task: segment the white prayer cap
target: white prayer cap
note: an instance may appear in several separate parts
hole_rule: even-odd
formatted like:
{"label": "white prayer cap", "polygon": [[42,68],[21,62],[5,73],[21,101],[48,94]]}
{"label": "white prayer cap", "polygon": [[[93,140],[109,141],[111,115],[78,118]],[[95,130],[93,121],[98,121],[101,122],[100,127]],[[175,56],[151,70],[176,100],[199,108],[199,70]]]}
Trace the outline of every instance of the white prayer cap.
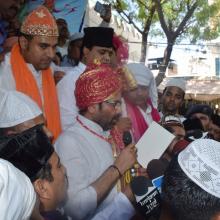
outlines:
{"label": "white prayer cap", "polygon": [[147,68],[144,64],[140,63],[130,63],[128,64],[127,65],[128,69],[132,72],[135,77],[136,81],[137,81],[138,85],[149,86],[151,82],[154,78],[153,74],[152,73],[149,68]]}
{"label": "white prayer cap", "polygon": [[34,118],[42,114],[42,112],[38,106],[31,98],[20,92],[16,91],[8,91],[0,90],[0,128],[5,128],[14,126]]}
{"label": "white prayer cap", "polygon": [[182,79],[178,78],[180,79],[176,78],[172,78],[168,80],[165,86],[165,88],[167,87],[174,86],[172,87],[177,87],[184,91],[185,93],[186,89],[186,81]]}
{"label": "white prayer cap", "polygon": [[178,156],[178,162],[181,168],[188,177],[196,184],[204,190],[210,194],[216,197],[220,198],[220,143],[216,141],[209,139],[197,139],[189,144],[188,147],[183,150]]}
{"label": "white prayer cap", "polygon": [[81,39],[84,37],[84,33],[78,32],[76,34],[75,32],[72,36],[71,34],[69,41],[71,41],[69,42]]}
{"label": "white prayer cap", "polygon": [[0,159],[0,206],[1,208],[0,219],[9,220],[27,220],[31,216],[36,200],[36,195],[32,184],[29,178],[22,172],[12,165],[12,164],[5,160]]}
{"label": "white prayer cap", "polygon": [[141,63],[130,63],[128,64],[127,65],[128,69],[131,71],[134,76],[136,80],[138,85],[140,85],[147,86],[149,89],[149,95],[151,99],[152,103],[155,108],[157,108],[158,95],[157,90],[156,83],[153,74],[148,67]]}

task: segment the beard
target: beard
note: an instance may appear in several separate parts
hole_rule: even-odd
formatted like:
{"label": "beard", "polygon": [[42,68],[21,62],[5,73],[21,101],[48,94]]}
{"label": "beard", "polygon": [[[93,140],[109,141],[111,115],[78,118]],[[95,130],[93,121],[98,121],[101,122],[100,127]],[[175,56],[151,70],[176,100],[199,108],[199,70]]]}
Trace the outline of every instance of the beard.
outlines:
{"label": "beard", "polygon": [[97,124],[101,124],[99,125],[104,129],[102,130],[107,131],[113,128],[114,127],[121,116],[121,114],[119,114],[115,115],[110,121],[101,121]]}

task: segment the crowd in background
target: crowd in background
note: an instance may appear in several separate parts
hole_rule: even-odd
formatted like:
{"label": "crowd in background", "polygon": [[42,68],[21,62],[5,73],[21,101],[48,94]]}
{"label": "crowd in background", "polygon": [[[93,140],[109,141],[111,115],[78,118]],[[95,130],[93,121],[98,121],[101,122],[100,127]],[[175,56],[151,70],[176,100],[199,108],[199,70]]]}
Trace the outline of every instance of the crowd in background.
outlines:
{"label": "crowd in background", "polygon": [[[43,5],[36,8],[25,17],[20,13],[26,1],[9,0],[5,1],[0,0],[0,208],[0,220],[19,220],[23,219],[50,220],[86,219],[101,220],[151,219],[170,220],[220,220],[220,118],[208,104],[195,104],[190,106],[184,115],[181,112],[186,90],[186,81],[182,79],[169,79],[159,99],[156,83],[151,70],[142,63],[128,62],[129,50],[126,39],[117,35],[110,26],[111,14],[111,6],[105,5],[107,13],[100,16],[103,20],[99,27],[87,27],[81,32],[71,35],[64,18],[55,19],[49,10]],[[135,145],[154,122],[175,136],[159,158],[153,158],[146,168],[137,162],[138,150]],[[156,178],[162,176],[160,186],[154,184]],[[160,139],[160,132],[151,137]],[[154,151],[155,146],[151,146],[147,152]]]}

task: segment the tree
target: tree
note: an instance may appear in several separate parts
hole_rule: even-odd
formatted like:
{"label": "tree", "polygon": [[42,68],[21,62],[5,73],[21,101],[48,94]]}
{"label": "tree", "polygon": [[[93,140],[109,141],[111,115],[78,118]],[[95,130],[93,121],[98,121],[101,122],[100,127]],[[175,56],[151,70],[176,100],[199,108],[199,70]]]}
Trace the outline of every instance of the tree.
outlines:
{"label": "tree", "polygon": [[220,0],[215,0],[213,4],[209,5],[208,0],[154,0],[156,4],[156,8],[161,26],[166,37],[167,41],[167,46],[164,52],[163,62],[161,64],[159,68],[159,72],[156,78],[157,86],[163,80],[171,55],[173,47],[177,40],[181,40],[183,38],[190,37],[192,42],[195,42],[200,39],[206,40],[210,40],[215,38],[220,34],[218,29],[220,22],[219,17],[217,16],[220,11]]}
{"label": "tree", "polygon": [[123,0],[115,0],[113,1],[109,0],[104,1],[110,3],[111,3],[112,7],[118,12],[122,19],[126,21],[127,23],[132,24],[135,29],[141,34],[142,38],[141,53],[141,57],[140,62],[145,62],[147,49],[148,37],[150,30],[151,25],[157,21],[156,10],[156,6],[154,1],[150,0],[146,1],[147,0],[135,0],[131,1]]}

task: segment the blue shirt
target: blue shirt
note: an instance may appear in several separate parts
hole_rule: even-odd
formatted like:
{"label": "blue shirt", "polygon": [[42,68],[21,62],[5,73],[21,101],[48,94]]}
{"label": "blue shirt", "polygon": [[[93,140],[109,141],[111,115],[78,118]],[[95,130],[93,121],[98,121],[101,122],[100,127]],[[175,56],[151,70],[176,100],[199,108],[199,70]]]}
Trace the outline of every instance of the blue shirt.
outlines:
{"label": "blue shirt", "polygon": [[7,33],[6,29],[7,25],[7,22],[3,20],[0,20],[0,53],[2,53],[4,51],[3,46],[4,42],[7,37]]}

